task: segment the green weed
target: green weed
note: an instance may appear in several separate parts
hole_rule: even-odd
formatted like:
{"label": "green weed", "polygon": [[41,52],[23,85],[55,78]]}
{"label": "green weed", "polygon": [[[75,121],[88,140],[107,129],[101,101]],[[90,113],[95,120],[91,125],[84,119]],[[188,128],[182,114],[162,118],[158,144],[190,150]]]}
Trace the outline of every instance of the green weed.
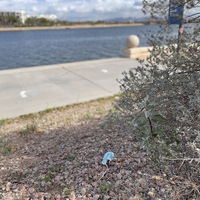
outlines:
{"label": "green weed", "polygon": [[67,196],[69,196],[73,190],[71,189],[65,189],[64,191],[64,195]]}
{"label": "green weed", "polygon": [[10,155],[16,152],[16,147],[15,146],[11,146],[11,145],[4,142],[2,138],[0,138],[0,154],[4,156]]}
{"label": "green weed", "polygon": [[112,186],[113,185],[104,183],[100,185],[99,188],[102,193],[104,193],[110,191],[112,188]]}
{"label": "green weed", "polygon": [[28,124],[27,124],[25,128],[19,131],[18,130],[18,134],[23,135],[27,135],[32,134],[39,133],[36,123],[32,122],[34,123]]}
{"label": "green weed", "polygon": [[75,157],[76,158],[74,154],[67,154],[65,158],[66,160],[72,162],[74,159],[75,161]]}

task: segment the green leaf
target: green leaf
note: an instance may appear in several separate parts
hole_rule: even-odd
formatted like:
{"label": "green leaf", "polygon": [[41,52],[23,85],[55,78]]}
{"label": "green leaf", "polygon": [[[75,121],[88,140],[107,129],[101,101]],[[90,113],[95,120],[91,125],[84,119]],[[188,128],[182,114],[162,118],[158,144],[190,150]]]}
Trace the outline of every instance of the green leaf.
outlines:
{"label": "green leaf", "polygon": [[144,112],[146,119],[147,119],[151,117],[152,113],[150,111],[146,111]]}
{"label": "green leaf", "polygon": [[145,99],[144,97],[144,101],[146,104],[149,99],[149,95],[146,95]]}
{"label": "green leaf", "polygon": [[149,107],[153,107],[157,105],[158,104],[154,101],[153,101],[149,103],[148,106]]}
{"label": "green leaf", "polygon": [[140,123],[145,121],[145,117],[141,115],[138,115],[138,116],[134,118],[133,123]]}
{"label": "green leaf", "polygon": [[152,121],[157,122],[163,121],[167,119],[162,115],[160,114],[156,114],[158,115],[155,115],[152,117]]}

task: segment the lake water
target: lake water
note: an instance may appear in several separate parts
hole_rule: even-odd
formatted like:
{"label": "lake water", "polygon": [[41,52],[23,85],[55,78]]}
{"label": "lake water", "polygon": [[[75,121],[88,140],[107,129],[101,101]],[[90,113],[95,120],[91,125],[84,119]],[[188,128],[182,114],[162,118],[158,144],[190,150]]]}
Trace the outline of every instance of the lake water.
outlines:
{"label": "lake water", "polygon": [[118,57],[123,57],[123,51],[126,47],[126,40],[129,35],[138,35],[140,39],[140,46],[147,46],[147,40],[145,34],[149,29],[155,32],[158,30],[158,25],[150,25],[148,26],[117,27],[101,28],[90,28],[76,29],[54,30],[23,31],[15,32],[0,32],[0,70],[45,65],[90,60],[107,58]]}

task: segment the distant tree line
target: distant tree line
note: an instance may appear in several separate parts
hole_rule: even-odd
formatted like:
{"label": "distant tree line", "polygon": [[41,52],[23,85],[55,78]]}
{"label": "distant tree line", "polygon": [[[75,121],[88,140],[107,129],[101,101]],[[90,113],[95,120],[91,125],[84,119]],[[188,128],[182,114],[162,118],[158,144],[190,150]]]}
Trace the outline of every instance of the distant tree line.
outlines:
{"label": "distant tree line", "polygon": [[57,25],[58,22],[56,21],[51,20],[44,18],[31,17],[26,19],[25,23],[22,23],[20,18],[19,16],[9,15],[1,15],[0,13],[0,26],[18,27],[22,27],[23,26],[27,27],[42,26],[52,26]]}
{"label": "distant tree line", "polygon": [[20,17],[19,16],[7,15],[0,15],[0,26],[19,26],[21,23]]}
{"label": "distant tree line", "polygon": [[53,26],[57,24],[57,22],[53,20],[51,20],[44,18],[30,17],[31,18],[27,18],[24,25],[25,26],[31,27],[36,26]]}

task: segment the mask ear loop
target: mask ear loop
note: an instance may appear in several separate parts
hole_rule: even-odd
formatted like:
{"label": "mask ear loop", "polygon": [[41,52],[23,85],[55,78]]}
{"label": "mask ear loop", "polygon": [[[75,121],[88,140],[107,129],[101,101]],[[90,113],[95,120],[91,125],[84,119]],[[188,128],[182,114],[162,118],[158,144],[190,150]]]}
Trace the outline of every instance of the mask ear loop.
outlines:
{"label": "mask ear loop", "polygon": [[106,166],[106,170],[105,171],[102,175],[98,180],[98,182],[103,178],[108,171],[109,169],[109,162],[111,161],[107,161],[106,165],[104,166]]}

